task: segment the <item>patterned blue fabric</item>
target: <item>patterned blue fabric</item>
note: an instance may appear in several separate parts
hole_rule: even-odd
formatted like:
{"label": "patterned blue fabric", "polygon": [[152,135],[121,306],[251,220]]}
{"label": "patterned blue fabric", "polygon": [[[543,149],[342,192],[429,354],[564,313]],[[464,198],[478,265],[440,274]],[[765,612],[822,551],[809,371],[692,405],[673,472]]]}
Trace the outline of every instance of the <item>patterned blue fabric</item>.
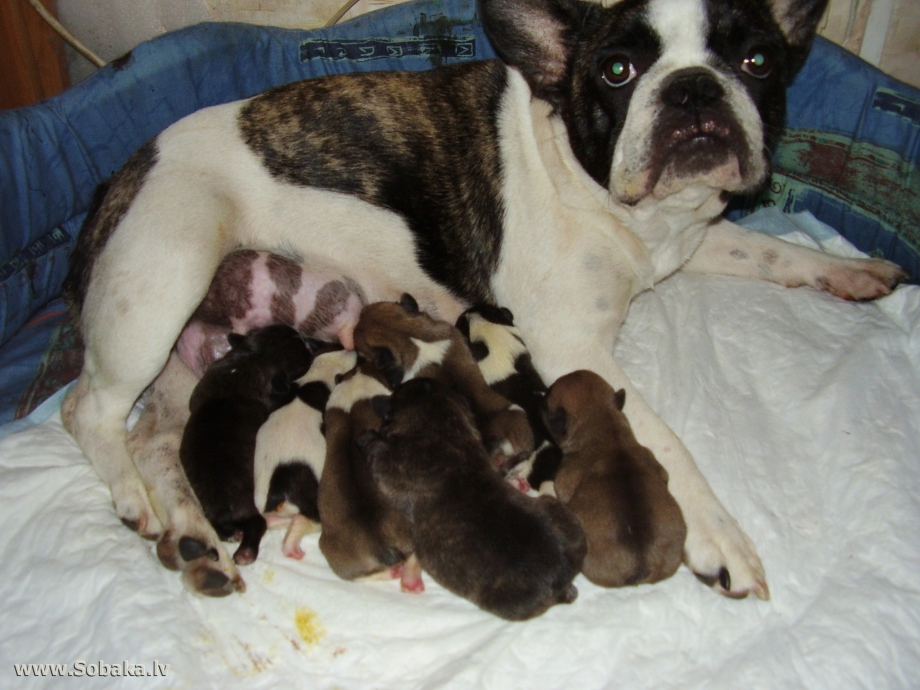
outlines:
{"label": "patterned blue fabric", "polygon": [[809,211],[865,252],[897,262],[911,272],[915,283],[920,273],[920,91],[891,78],[855,56],[819,37],[804,68],[788,91],[787,126],[773,159],[773,174],[770,185],[757,198],[745,200],[735,218],[759,206],[777,205],[786,213]]}

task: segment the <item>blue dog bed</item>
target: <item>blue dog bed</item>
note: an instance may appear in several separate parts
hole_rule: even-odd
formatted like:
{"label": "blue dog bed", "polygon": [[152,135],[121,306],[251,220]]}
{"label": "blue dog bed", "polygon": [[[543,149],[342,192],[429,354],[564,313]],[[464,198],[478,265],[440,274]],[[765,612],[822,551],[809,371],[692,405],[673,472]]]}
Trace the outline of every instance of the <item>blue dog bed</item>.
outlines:
{"label": "blue dog bed", "polygon": [[[335,28],[308,32],[237,24],[201,24],[148,41],[63,94],[33,106],[0,114],[0,423],[23,414],[74,374],[79,365],[79,344],[58,298],[68,258],[97,186],[115,172],[137,148],[173,122],[202,107],[247,97],[281,83],[334,73],[391,69],[422,70],[449,63],[496,57],[482,29],[474,0],[422,0],[371,13]],[[864,251],[899,262],[915,276],[920,275],[920,175],[920,92],[890,78],[835,45],[819,38],[807,64],[789,91],[788,128],[774,154],[775,171],[769,187],[758,197],[738,200],[729,213],[734,219],[761,206],[777,205],[787,212],[810,211]]]}

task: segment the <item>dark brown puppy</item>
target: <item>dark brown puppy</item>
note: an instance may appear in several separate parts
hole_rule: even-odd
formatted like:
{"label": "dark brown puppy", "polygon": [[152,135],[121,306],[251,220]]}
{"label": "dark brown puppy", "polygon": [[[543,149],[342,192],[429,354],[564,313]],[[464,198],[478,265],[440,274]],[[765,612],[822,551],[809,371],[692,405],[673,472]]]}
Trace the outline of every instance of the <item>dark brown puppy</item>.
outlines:
{"label": "dark brown puppy", "polygon": [[242,534],[241,542],[233,558],[240,566],[256,560],[260,541],[266,529],[265,520],[256,508],[254,496],[254,458],[257,433],[272,412],[293,400],[298,390],[294,382],[308,371],[313,357],[298,332],[286,326],[271,326],[255,330],[244,336],[230,334],[231,351],[209,368],[195,388],[189,404],[191,414],[183,435],[180,456],[185,472],[206,516],[222,539],[227,540]]}
{"label": "dark brown puppy", "polygon": [[586,549],[584,533],[576,517],[556,499],[546,496],[531,498],[511,487],[492,467],[467,400],[450,387],[432,379],[417,378],[399,386],[388,402],[375,407],[386,414],[380,433],[364,435],[363,443],[374,479],[388,502],[404,515],[420,566],[444,587],[492,613],[508,620],[524,620],[538,615],[554,604],[573,602],[578,593],[572,581],[581,568]]}
{"label": "dark brown puppy", "polygon": [[391,388],[414,377],[430,377],[451,385],[470,400],[485,445],[495,467],[505,472],[534,451],[534,437],[525,412],[489,387],[480,371],[465,339],[455,327],[421,312],[412,295],[404,294],[399,303],[379,302],[365,306],[354,332],[355,348],[361,356],[374,363],[386,378]]}
{"label": "dark brown puppy", "polygon": [[[379,372],[369,362],[362,362],[332,389],[324,415],[326,450],[325,462],[320,480],[317,499],[322,530],[319,541],[320,548],[335,573],[343,579],[352,580],[377,574],[394,577],[401,573],[400,568],[412,551],[401,516],[383,502],[372,478],[362,449],[357,444],[357,438],[366,432],[378,430],[382,421],[372,408],[372,398],[389,396],[390,391]],[[403,581],[403,589],[414,589],[414,583]]]}
{"label": "dark brown puppy", "polygon": [[622,410],[625,399],[624,391],[615,392],[604,379],[592,372],[580,370],[561,377],[551,386],[547,397],[548,427],[563,452],[563,460],[555,479],[556,496],[580,518],[587,537],[588,550],[582,572],[595,584],[610,587],[656,582],[671,576],[681,563],[686,533],[686,526],[679,506],[668,490],[668,474],[648,449],[638,443]]}

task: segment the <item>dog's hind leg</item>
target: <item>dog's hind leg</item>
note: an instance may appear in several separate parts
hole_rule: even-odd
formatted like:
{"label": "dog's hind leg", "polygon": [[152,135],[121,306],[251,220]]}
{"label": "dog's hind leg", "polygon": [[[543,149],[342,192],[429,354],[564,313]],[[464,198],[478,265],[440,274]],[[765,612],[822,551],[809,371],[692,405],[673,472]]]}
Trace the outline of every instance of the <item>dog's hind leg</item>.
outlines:
{"label": "dog's hind leg", "polygon": [[146,394],[144,410],[127,437],[127,447],[143,481],[154,510],[165,529],[157,545],[157,554],[162,564],[169,569],[182,571],[185,584],[193,590],[209,596],[223,596],[246,588],[235,565],[206,517],[184,473],[179,455],[183,432],[189,416],[188,401],[198,380],[174,352],[164,369]]}
{"label": "dog's hind leg", "polygon": [[112,494],[118,518],[149,537],[160,533],[159,521],[152,510],[141,479],[126,449],[126,420],[136,400],[162,370],[185,322],[204,296],[225,249],[219,229],[226,211],[221,201],[188,184],[186,193],[170,178],[168,190],[145,187],[97,257],[82,308],[81,321],[86,350],[83,370],[71,401],[69,420],[72,434]]}
{"label": "dog's hind leg", "polygon": [[889,294],[896,285],[909,277],[906,271],[892,262],[880,259],[845,258],[787,242],[763,233],[740,227],[723,219],[710,227],[701,245],[682,269],[691,272],[764,279],[789,287],[810,286],[848,300],[870,300]]}

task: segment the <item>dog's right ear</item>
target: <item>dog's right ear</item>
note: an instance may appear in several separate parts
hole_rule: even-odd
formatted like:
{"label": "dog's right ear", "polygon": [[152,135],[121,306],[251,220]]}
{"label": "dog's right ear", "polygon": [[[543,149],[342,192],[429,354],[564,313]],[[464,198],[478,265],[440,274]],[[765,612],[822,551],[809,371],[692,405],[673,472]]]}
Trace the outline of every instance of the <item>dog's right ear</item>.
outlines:
{"label": "dog's right ear", "polygon": [[575,21],[577,6],[572,0],[480,0],[479,5],[484,28],[494,48],[504,62],[520,70],[535,95],[553,103],[558,88],[566,77],[570,55],[569,34]]}

